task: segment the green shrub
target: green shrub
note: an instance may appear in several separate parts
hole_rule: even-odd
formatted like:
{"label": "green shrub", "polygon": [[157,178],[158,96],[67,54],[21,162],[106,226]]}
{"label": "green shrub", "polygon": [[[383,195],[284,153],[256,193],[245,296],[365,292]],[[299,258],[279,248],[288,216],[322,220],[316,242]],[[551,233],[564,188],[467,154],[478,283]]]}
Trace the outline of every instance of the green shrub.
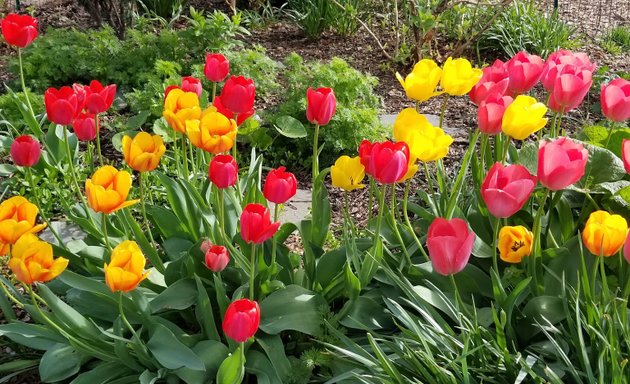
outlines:
{"label": "green shrub", "polygon": [[607,32],[602,41],[602,47],[611,53],[615,54],[619,54],[623,53],[630,52],[630,27],[622,25],[620,25],[613,28]]}
{"label": "green shrub", "polygon": [[[17,130],[21,132],[21,128],[26,126],[26,123],[20,111],[9,93],[0,95],[0,120],[3,120],[13,125]],[[38,113],[45,111],[44,104],[43,95],[29,92],[29,98],[34,110]],[[24,100],[23,92],[15,92],[20,99]],[[0,121],[0,126],[1,128],[4,124]]]}
{"label": "green shrub", "polygon": [[269,154],[277,163],[287,164],[298,162],[305,166],[310,165],[312,154],[312,140],[313,130],[305,118],[306,100],[306,90],[310,87],[333,87],[337,100],[337,112],[329,124],[321,129],[319,139],[323,149],[319,159],[322,167],[331,165],[340,154],[354,154],[362,139],[372,140],[384,137],[384,130],[379,120],[378,111],[382,100],[373,92],[378,80],[374,77],[364,74],[349,66],[347,62],[339,58],[334,58],[328,63],[305,63],[301,57],[294,53],[284,61],[287,68],[285,73],[287,86],[282,102],[270,115],[263,116],[263,120],[273,123],[280,116],[291,116],[307,124],[308,137],[297,139],[290,139],[283,137],[276,138]]}
{"label": "green shrub", "polygon": [[502,52],[509,57],[522,50],[545,57],[559,48],[573,48],[577,43],[569,41],[576,29],[570,26],[559,19],[556,12],[546,15],[539,11],[533,2],[525,2],[517,0],[507,9],[502,14],[490,28],[482,34],[479,43],[480,50]]}
{"label": "green shrub", "polygon": [[328,28],[329,24],[328,22],[329,18],[328,14],[330,7],[327,0],[293,0],[289,2],[290,7],[294,10],[294,17],[298,24],[303,30],[306,35],[311,38],[319,36]]}

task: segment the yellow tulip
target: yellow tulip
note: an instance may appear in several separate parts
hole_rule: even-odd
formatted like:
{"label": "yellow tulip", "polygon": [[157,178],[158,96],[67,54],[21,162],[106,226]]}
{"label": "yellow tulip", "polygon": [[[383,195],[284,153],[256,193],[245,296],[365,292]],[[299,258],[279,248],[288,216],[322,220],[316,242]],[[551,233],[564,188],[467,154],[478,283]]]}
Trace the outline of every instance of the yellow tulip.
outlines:
{"label": "yellow tulip", "polygon": [[502,131],[507,135],[517,140],[523,140],[544,127],[549,119],[544,118],[547,108],[544,104],[537,102],[535,98],[523,95],[518,95],[510,105],[505,110],[502,121]]}
{"label": "yellow tulip", "polygon": [[164,117],[171,128],[181,133],[185,133],[186,122],[190,120],[198,120],[201,115],[201,111],[197,94],[193,92],[185,92],[178,88],[170,91],[166,97],[164,105],[163,117]]}
{"label": "yellow tulip", "polygon": [[416,64],[410,74],[404,79],[402,77],[399,73],[395,73],[397,78],[404,89],[408,98],[420,102],[428,100],[432,97],[440,94],[442,92],[436,92],[436,88],[439,82],[442,74],[442,70],[433,60],[423,59]]}
{"label": "yellow tulip", "polygon": [[346,191],[351,191],[357,189],[363,188],[366,186],[361,183],[365,176],[365,168],[361,163],[359,156],[351,158],[345,155],[338,158],[335,163],[331,168],[332,185],[345,190]]}
{"label": "yellow tulip", "polygon": [[481,78],[483,73],[481,69],[472,67],[471,63],[466,58],[460,58],[453,60],[450,56],[444,64],[440,84],[443,91],[453,96],[461,96],[467,94],[472,88]]}
{"label": "yellow tulip", "polygon": [[621,248],[624,245],[628,231],[628,225],[625,219],[619,215],[612,215],[606,211],[599,210],[591,213],[582,233],[582,239],[583,243],[590,252],[596,256],[611,256],[617,253]]}
{"label": "yellow tulip", "polygon": [[161,137],[157,135],[151,135],[145,132],[139,132],[133,139],[129,136],[124,136],[122,140],[122,148],[124,157],[127,164],[133,169],[139,172],[145,172],[154,170],[159,163],[161,157],[165,152],[166,148]]}
{"label": "yellow tulip", "polygon": [[130,173],[123,171],[119,171],[115,168],[111,166],[103,166],[93,174],[91,179],[87,179],[85,185],[88,202],[89,206],[96,212],[100,212],[108,214],[123,208],[136,204],[140,200],[134,200],[126,201],[132,182]]}
{"label": "yellow tulip", "polygon": [[498,247],[500,254],[500,258],[504,261],[510,263],[520,263],[523,257],[529,256],[532,252],[533,234],[525,226],[503,226],[499,232],[498,239]]}
{"label": "yellow tulip", "polygon": [[408,165],[408,170],[406,174],[399,180],[395,183],[401,183],[405,182],[413,177],[417,172],[419,168],[419,166],[416,158],[410,157]]}
{"label": "yellow tulip", "polygon": [[20,282],[27,284],[31,284],[35,282],[46,282],[53,279],[66,269],[69,261],[61,257],[53,260],[53,250],[50,244],[40,240],[34,234],[24,234],[15,244],[12,249],[12,254],[8,264],[10,268]]}
{"label": "yellow tulip", "polygon": [[136,242],[127,240],[122,242],[113,249],[111,256],[110,263],[104,265],[105,280],[107,285],[112,292],[122,291],[128,292],[136,288],[138,284],[148,276],[148,272],[144,272],[146,260],[142,252]]}
{"label": "yellow tulip", "polygon": [[418,159],[424,162],[434,161],[442,158],[446,156],[453,139],[450,135],[445,134],[443,130],[430,124],[424,115],[418,113],[414,108],[405,108],[398,116],[394,124],[394,137],[396,141],[402,141],[406,142],[410,150],[410,158]]}
{"label": "yellow tulip", "polygon": [[31,203],[25,198],[21,196],[15,196],[3,201],[0,205],[0,254],[8,254],[7,245],[15,244],[21,236],[27,233],[37,233],[45,228],[46,224],[35,225],[38,212],[37,205]]}
{"label": "yellow tulip", "polygon": [[204,111],[199,121],[193,120],[189,120],[186,125],[186,133],[191,143],[195,146],[213,154],[219,154],[230,150],[234,144],[237,133],[237,125],[235,120],[229,119],[217,111],[216,107],[210,107]]}

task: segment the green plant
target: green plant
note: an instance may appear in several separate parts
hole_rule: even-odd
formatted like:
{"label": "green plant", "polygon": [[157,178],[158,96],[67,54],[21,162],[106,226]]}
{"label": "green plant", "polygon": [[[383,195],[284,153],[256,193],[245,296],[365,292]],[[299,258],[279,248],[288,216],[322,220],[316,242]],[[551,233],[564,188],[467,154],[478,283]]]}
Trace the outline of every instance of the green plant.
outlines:
{"label": "green plant", "polygon": [[330,26],[329,19],[330,6],[327,0],[290,0],[289,5],[294,12],[293,16],[306,35],[310,38],[314,38],[320,35]]}
{"label": "green plant", "polygon": [[335,4],[329,4],[329,13],[327,16],[330,21],[330,26],[338,33],[343,36],[350,36],[355,34],[361,25],[357,22],[357,18],[361,18],[366,14],[365,10],[366,6],[365,1],[357,0],[338,0],[340,7]]}
{"label": "green plant", "polygon": [[607,32],[603,38],[601,42],[603,48],[609,52],[615,54],[619,54],[623,53],[630,52],[630,27],[623,25],[618,25]]}
{"label": "green plant", "polygon": [[574,34],[575,28],[560,20],[557,13],[543,14],[533,2],[517,0],[497,18],[496,22],[481,35],[479,43],[480,51],[498,51],[509,57],[522,50],[545,57],[559,48],[575,48],[575,43],[570,40]]}
{"label": "green plant", "polygon": [[[293,54],[285,59],[286,70],[285,75],[288,86],[280,104],[269,114],[263,115],[263,121],[271,125],[276,124],[279,117],[290,116],[307,124],[304,113],[306,102],[305,95],[308,87],[330,87],[334,89],[337,100],[337,111],[332,121],[320,130],[320,142],[323,147],[320,160],[322,166],[329,166],[342,152],[355,151],[362,139],[374,140],[384,136],[384,131],[378,116],[378,108],[380,108],[380,99],[373,91],[378,82],[374,77],[363,74],[350,66],[343,59],[335,58],[327,63],[305,63],[299,55]],[[268,153],[276,163],[287,164],[298,162],[305,166],[309,165],[312,152],[312,141],[313,129],[308,125],[306,138],[292,139],[280,136],[275,139]]]}

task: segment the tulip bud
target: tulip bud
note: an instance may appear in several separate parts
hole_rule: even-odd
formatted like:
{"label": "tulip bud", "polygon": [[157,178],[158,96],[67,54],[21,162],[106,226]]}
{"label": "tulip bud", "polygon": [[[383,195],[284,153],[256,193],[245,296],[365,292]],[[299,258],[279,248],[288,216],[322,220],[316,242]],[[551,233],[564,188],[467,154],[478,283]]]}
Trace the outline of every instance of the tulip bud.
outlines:
{"label": "tulip bud", "polygon": [[445,276],[457,273],[464,269],[467,264],[471,254],[475,237],[474,232],[470,231],[467,224],[464,220],[457,218],[449,220],[439,217],[432,221],[429,227],[426,241],[429,254],[433,267],[434,271]]}
{"label": "tulip bud", "polygon": [[549,119],[544,118],[547,108],[544,104],[538,102],[531,96],[518,95],[507,107],[504,112],[502,120],[502,131],[507,135],[517,140],[523,140],[544,127]]}
{"label": "tulip bud", "polygon": [[609,120],[617,122],[622,122],[630,118],[630,81],[624,79],[618,78],[605,85],[602,85],[600,99],[602,112]]}
{"label": "tulip bud", "polygon": [[165,98],[163,116],[171,128],[180,133],[185,133],[186,131],[187,122],[200,119],[201,113],[199,99],[195,92],[185,92],[177,87],[173,88],[169,87],[165,93]]}
{"label": "tulip bud", "polygon": [[592,84],[592,72],[585,70],[581,70],[573,66],[565,65],[559,73],[555,80],[553,89],[551,92],[548,105],[550,109],[556,112],[564,113],[574,109],[581,103],[588,92]]}
{"label": "tulip bud", "polygon": [[41,153],[40,143],[30,135],[22,135],[15,139],[11,146],[10,152],[13,160],[16,165],[26,167],[31,167],[38,163]]}
{"label": "tulip bud", "polygon": [[28,15],[22,15],[11,13],[0,21],[0,26],[2,34],[6,42],[10,45],[15,46],[20,48],[24,48],[32,43],[32,42],[38,35],[38,20]]}
{"label": "tulip bud", "polygon": [[397,142],[404,142],[408,144],[410,156],[409,158],[418,159],[425,162],[438,160],[446,156],[453,139],[450,135],[445,134],[443,130],[432,125],[425,116],[419,113],[413,108],[407,108],[400,112],[395,121],[393,129],[394,133],[394,137]]}
{"label": "tulip bud", "polygon": [[442,75],[442,69],[432,60],[424,59],[416,63],[411,73],[404,79],[402,77],[398,72],[396,76],[406,93],[407,97],[412,100],[419,102],[425,101],[432,97],[440,94],[442,92],[436,92],[435,90],[439,82]]}
{"label": "tulip bud", "polygon": [[536,177],[532,176],[524,166],[520,165],[511,165],[503,166],[499,161],[491,167],[482,184],[481,189],[481,195],[490,213],[497,218],[507,218],[513,215],[523,207],[529,198],[536,185]]}
{"label": "tulip bud", "polygon": [[531,254],[533,241],[533,233],[523,226],[503,226],[499,232],[498,239],[498,247],[501,260],[510,263],[520,263],[523,257],[529,256]]}
{"label": "tulip bud", "polygon": [[31,203],[25,198],[21,196],[14,196],[0,203],[0,244],[15,244],[24,234],[31,233],[35,233],[39,232],[45,228],[47,224],[36,224],[37,215],[39,211],[36,205]]}
{"label": "tulip bud", "polygon": [[588,160],[588,152],[582,144],[576,143],[567,138],[561,137],[552,141],[541,141],[538,154],[538,167],[537,176],[541,184],[552,191],[557,191],[565,188],[573,184],[581,179],[585,172],[586,164]]}
{"label": "tulip bud", "polygon": [[595,69],[595,65],[591,64],[590,60],[586,54],[582,52],[578,53],[574,53],[569,50],[560,49],[555,52],[551,53],[545,62],[541,78],[541,82],[546,90],[551,92],[554,88],[555,81],[565,66],[569,66],[573,67],[579,71],[584,70],[592,73]]}
{"label": "tulip bud", "polygon": [[131,168],[139,172],[146,172],[154,170],[158,165],[163,154],[165,153],[166,149],[161,136],[157,135],[152,135],[146,132],[140,132],[133,138],[125,135],[122,140],[122,150],[125,161]]}
{"label": "tulip bud", "polygon": [[44,99],[47,116],[50,121],[56,124],[63,125],[70,125],[80,110],[77,96],[72,88],[67,86],[64,86],[58,90],[54,88],[48,88],[44,95]]}
{"label": "tulip bud", "polygon": [[336,111],[336,98],[334,92],[331,88],[319,88],[314,90],[310,87],[307,91],[307,109],[306,114],[307,120],[313,124],[317,124],[321,126],[327,125]]}
{"label": "tulip bud", "polygon": [[487,96],[486,100],[482,101],[477,111],[478,125],[480,131],[489,135],[496,135],[502,132],[502,121],[506,109],[513,101],[512,97],[508,96],[502,96],[498,94]]}
{"label": "tulip bud", "polygon": [[203,112],[201,116],[201,120],[191,120],[186,122],[186,133],[192,145],[212,154],[219,154],[228,151],[233,147],[237,132],[237,128],[236,121],[229,119],[217,111],[215,107],[210,107]]}
{"label": "tulip bud", "polygon": [[20,237],[12,248],[11,258],[8,263],[9,267],[20,282],[29,285],[35,282],[46,282],[55,278],[65,270],[70,260],[60,257],[54,260],[53,255],[53,250],[52,245],[38,239],[35,235],[29,233]]}
{"label": "tulip bud", "polygon": [[105,282],[112,292],[122,291],[128,292],[136,288],[140,282],[148,277],[148,272],[144,272],[146,260],[141,250],[135,241],[126,240],[116,246],[112,251],[109,265],[106,262],[104,266],[105,278]]}
{"label": "tulip bud", "polygon": [[85,86],[84,88],[86,92],[85,103],[85,107],[88,112],[95,114],[106,112],[110,108],[113,103],[116,92],[116,85],[114,84],[103,86],[98,80],[92,80],[89,86]]}
{"label": "tulip bud", "polygon": [[203,90],[201,80],[191,76],[187,76],[182,78],[181,89],[185,92],[192,92],[196,94],[198,98],[201,98],[202,92]]}
{"label": "tulip bud", "polygon": [[257,302],[246,299],[241,299],[231,303],[227,308],[222,325],[222,328],[226,336],[241,344],[254,336],[258,329],[260,321],[260,308]]}
{"label": "tulip bud", "polygon": [[532,89],[541,77],[544,66],[544,61],[538,56],[534,55],[530,55],[525,52],[521,51],[509,60],[506,64],[509,75],[508,91],[513,95],[523,94]]}
{"label": "tulip bud", "polygon": [[394,143],[389,141],[374,143],[371,148],[368,165],[366,168],[366,172],[379,182],[385,184],[391,184],[396,182],[403,178],[408,171],[409,161],[410,156],[408,144],[402,141]]}
{"label": "tulip bud", "polygon": [[440,82],[442,89],[448,94],[454,96],[461,96],[470,92],[474,85],[478,83],[483,74],[482,70],[477,68],[473,68],[470,62],[464,58],[453,59],[449,56],[443,66],[443,70]]}
{"label": "tulip bud", "polygon": [[628,227],[627,222],[621,215],[612,215],[606,211],[599,210],[591,213],[582,233],[582,241],[586,248],[595,256],[603,256],[607,257],[615,254],[620,250],[624,243],[628,234]]}
{"label": "tulip bud", "polygon": [[246,113],[252,110],[254,105],[256,88],[252,79],[247,79],[242,76],[233,76],[228,79],[224,85],[220,95],[224,106],[235,114],[241,114]]}
{"label": "tulip bud", "polygon": [[365,167],[361,164],[361,160],[359,156],[352,158],[348,156],[341,156],[336,161],[334,165],[332,166],[330,171],[332,180],[332,185],[335,187],[340,188],[346,191],[351,191],[357,189],[363,188],[366,186],[361,183],[365,176]]}
{"label": "tulip bud", "polygon": [[492,65],[482,69],[483,74],[482,77],[477,84],[473,87],[469,93],[469,97],[474,104],[478,106],[491,94],[504,95],[507,90],[509,79],[508,80],[509,75],[506,68],[505,63],[497,59]]}
{"label": "tulip bud", "polygon": [[232,155],[216,155],[211,161],[209,167],[209,179],[217,188],[222,189],[235,185],[238,175],[238,166]]}
{"label": "tulip bud", "polygon": [[279,167],[279,168],[271,170],[268,174],[265,181],[263,189],[263,194],[267,200],[277,204],[283,204],[296,194],[297,186],[297,181],[293,173],[287,172],[285,167]]}
{"label": "tulip bud", "polygon": [[204,74],[207,80],[213,82],[220,82],[224,80],[227,76],[229,72],[230,67],[229,62],[222,54],[207,54],[205,59]]}
{"label": "tulip bud", "polygon": [[[222,114],[229,119],[234,119],[235,114],[225,107],[221,99],[220,95],[216,95],[212,105],[218,110],[216,111]],[[242,114],[238,114],[236,121],[238,127],[246,120],[250,117],[254,115],[255,111],[256,110],[252,109]]]}
{"label": "tulip bud", "polygon": [[113,167],[108,165],[102,167],[95,171],[91,178],[86,180],[85,185],[88,205],[96,212],[108,214],[123,208],[136,204],[140,200],[126,200],[132,183],[130,174],[125,171],[119,171]]}
{"label": "tulip bud", "polygon": [[280,222],[272,222],[270,212],[267,208],[259,204],[250,203],[244,208],[240,218],[241,232],[241,236],[244,241],[249,244],[260,244],[271,238],[277,231],[280,225]]}
{"label": "tulip bud", "polygon": [[80,113],[72,122],[73,129],[75,134],[80,141],[90,141],[95,139],[97,135],[97,132],[95,119],[95,115],[88,113]]}
{"label": "tulip bud", "polygon": [[229,255],[227,250],[224,246],[216,245],[212,245],[206,250],[205,255],[205,263],[208,269],[209,269],[216,273],[223,271],[228,264],[230,260]]}

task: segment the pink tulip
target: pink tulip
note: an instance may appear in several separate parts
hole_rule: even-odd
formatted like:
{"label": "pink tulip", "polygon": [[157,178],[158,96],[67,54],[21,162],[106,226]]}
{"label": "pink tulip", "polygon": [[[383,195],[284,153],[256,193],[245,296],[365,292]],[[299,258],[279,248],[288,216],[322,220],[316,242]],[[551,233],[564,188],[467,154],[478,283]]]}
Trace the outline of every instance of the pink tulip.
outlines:
{"label": "pink tulip", "polygon": [[201,80],[191,76],[187,76],[182,78],[181,89],[185,92],[191,92],[196,93],[198,98],[201,98],[203,87],[202,89],[202,85]]}
{"label": "pink tulip", "polygon": [[579,70],[586,70],[592,73],[595,70],[596,66],[590,62],[590,60],[584,52],[574,53],[568,50],[561,49],[551,54],[550,54],[546,61],[541,78],[541,82],[547,91],[551,91],[554,87],[555,81],[564,66],[572,66]]}
{"label": "pink tulip", "polygon": [[574,109],[579,106],[588,92],[592,84],[592,72],[585,69],[581,70],[574,66],[570,65],[564,65],[560,70],[555,80],[553,89],[550,96],[548,105],[550,109],[556,112],[563,113]]}
{"label": "pink tulip", "polygon": [[470,231],[467,224],[464,220],[457,218],[447,220],[438,216],[429,226],[427,237],[427,246],[434,271],[445,276],[457,273],[464,269],[471,255],[475,236],[474,232]]}
{"label": "pink tulip", "polygon": [[398,142],[394,143],[389,141],[373,143],[370,149],[369,158],[367,161],[366,172],[376,180],[383,184],[391,184],[403,178],[407,172],[410,154],[408,145],[404,142]]}
{"label": "pink tulip", "polygon": [[625,120],[630,118],[630,81],[619,78],[613,80],[606,85],[602,85],[600,97],[602,112],[608,119],[617,122],[622,122]]}
{"label": "pink tulip", "polygon": [[629,264],[630,262],[630,232],[629,232],[624,245],[623,250],[623,254],[625,259]]}
{"label": "pink tulip", "polygon": [[95,139],[97,135],[95,120],[95,115],[89,113],[85,113],[81,112],[73,121],[72,124],[74,132],[77,137],[80,141],[90,141]]}
{"label": "pink tulip", "polygon": [[480,131],[489,135],[495,135],[502,132],[502,121],[504,112],[507,107],[513,100],[511,96],[491,95],[484,101],[480,105],[477,112],[478,124]]}
{"label": "pink tulip", "polygon": [[622,142],[622,151],[621,149],[622,158],[624,165],[624,167],[627,173],[630,174],[630,140],[626,139],[623,139]]}
{"label": "pink tulip", "polygon": [[527,169],[521,165],[511,165],[503,166],[499,161],[491,167],[482,184],[481,189],[482,197],[490,213],[497,218],[507,218],[513,215],[521,209],[527,201],[536,185],[536,177],[531,175]]}
{"label": "pink tulip", "polygon": [[518,53],[506,63],[509,75],[509,79],[508,90],[512,95],[523,94],[532,89],[541,77],[544,66],[543,60],[538,56],[534,55],[530,55],[523,51]]}
{"label": "pink tulip", "polygon": [[313,124],[317,124],[321,126],[327,125],[335,113],[337,103],[333,88],[319,88],[315,90],[308,88],[307,93],[307,108],[306,112],[307,120]]}
{"label": "pink tulip", "polygon": [[503,95],[507,90],[509,81],[507,69],[505,63],[498,59],[490,66],[483,68],[483,74],[480,80],[472,89],[469,93],[469,97],[474,104],[478,106],[490,95],[495,94]]}
{"label": "pink tulip", "polygon": [[538,172],[537,176],[541,184],[552,191],[556,191],[561,190],[579,181],[584,174],[586,165],[588,158],[588,152],[583,145],[574,142],[568,138],[561,137],[552,141],[541,140],[538,155]]}

